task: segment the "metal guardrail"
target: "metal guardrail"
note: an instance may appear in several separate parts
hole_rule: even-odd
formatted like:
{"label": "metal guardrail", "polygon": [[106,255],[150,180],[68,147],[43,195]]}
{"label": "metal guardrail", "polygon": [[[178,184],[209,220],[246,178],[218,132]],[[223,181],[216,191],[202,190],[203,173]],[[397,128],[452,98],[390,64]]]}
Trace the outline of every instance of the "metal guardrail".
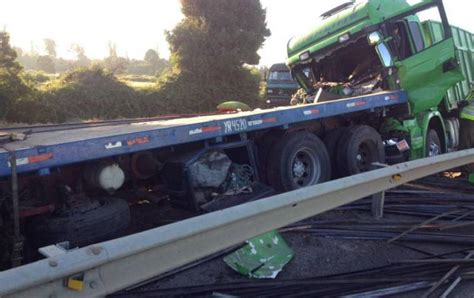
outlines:
{"label": "metal guardrail", "polygon": [[[474,149],[467,150],[404,163],[278,195],[189,219],[158,228],[75,250],[7,271],[0,272],[0,296],[5,297],[85,297],[102,296],[115,292],[234,245],[256,236],[352,202],[362,198],[432,174],[474,162]],[[67,287],[64,282],[69,277],[78,275],[83,280],[84,288],[78,292]]]}

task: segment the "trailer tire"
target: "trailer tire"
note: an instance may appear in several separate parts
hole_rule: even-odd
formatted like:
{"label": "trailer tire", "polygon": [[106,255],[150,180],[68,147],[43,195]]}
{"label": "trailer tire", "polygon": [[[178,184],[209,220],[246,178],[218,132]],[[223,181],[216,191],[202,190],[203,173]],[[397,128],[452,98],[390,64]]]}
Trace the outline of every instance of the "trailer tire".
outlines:
{"label": "trailer tire", "polygon": [[82,246],[90,244],[120,236],[130,224],[130,211],[127,201],[116,198],[98,198],[101,203],[99,207],[83,212],[71,213],[67,215],[58,215],[51,217],[46,217],[38,218],[31,222],[31,241],[34,246],[39,247],[58,243],[66,241],[70,242],[71,247]]}
{"label": "trailer tire", "polygon": [[428,133],[427,134],[425,150],[426,154],[426,157],[430,157],[435,156],[442,154],[442,148],[440,139],[438,134],[437,131],[433,129],[429,129]]}
{"label": "trailer tire", "polygon": [[372,163],[376,162],[385,163],[385,155],[383,143],[380,134],[372,127],[364,125],[358,125],[346,131],[342,137],[341,142],[337,149],[337,171],[342,176],[348,176],[368,171],[372,169]]}
{"label": "trailer tire", "polygon": [[348,127],[339,127],[327,133],[323,140],[326,146],[329,156],[331,164],[332,179],[340,178],[340,174],[338,173],[336,165],[337,165],[336,159],[337,159],[336,151],[339,146],[341,142],[342,136],[348,131]]}
{"label": "trailer tire", "polygon": [[307,132],[298,132],[284,135],[280,139],[275,145],[274,150],[270,153],[267,168],[267,175],[269,179],[269,183],[277,190],[283,192],[289,191],[316,184],[324,182],[330,179],[331,175],[331,166],[329,156],[325,144],[314,134]]}

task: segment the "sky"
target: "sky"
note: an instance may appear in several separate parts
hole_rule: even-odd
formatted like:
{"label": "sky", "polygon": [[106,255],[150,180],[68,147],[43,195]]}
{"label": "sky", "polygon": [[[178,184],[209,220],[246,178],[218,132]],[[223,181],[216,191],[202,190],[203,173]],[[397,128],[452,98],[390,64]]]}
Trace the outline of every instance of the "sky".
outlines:
{"label": "sky", "polygon": [[[101,59],[108,55],[108,45],[110,41],[116,44],[119,55],[131,58],[142,59],[147,49],[157,49],[162,57],[168,58],[169,52],[164,32],[173,28],[183,17],[180,10],[179,0],[15,0],[2,3],[0,11],[0,26],[10,32],[12,44],[29,51],[33,48],[40,53],[44,50],[43,39],[48,38],[56,40],[58,55],[65,58],[72,58],[73,54],[70,50],[72,44],[79,44],[84,47],[88,57]],[[289,39],[317,25],[320,20],[319,15],[345,1],[338,0],[260,0],[267,13],[267,24],[272,33],[259,52],[261,59],[260,64],[269,66],[274,63],[284,62],[286,58],[286,46]],[[452,24],[474,32],[474,22],[472,18],[474,2],[469,0],[444,0],[449,20]]]}

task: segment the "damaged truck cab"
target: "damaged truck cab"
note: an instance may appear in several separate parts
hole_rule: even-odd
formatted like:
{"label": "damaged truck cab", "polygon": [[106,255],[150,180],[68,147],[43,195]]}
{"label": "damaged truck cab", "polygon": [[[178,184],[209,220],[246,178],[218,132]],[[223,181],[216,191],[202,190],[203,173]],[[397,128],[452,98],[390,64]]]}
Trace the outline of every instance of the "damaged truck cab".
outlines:
{"label": "damaged truck cab", "polygon": [[[472,37],[469,33],[457,28],[450,28],[442,0],[395,1],[379,0],[370,0],[363,2],[347,2],[322,15],[323,20],[321,25],[305,35],[292,39],[288,44],[288,64],[294,77],[306,93],[303,103],[324,101],[369,94],[377,92],[393,90],[403,90],[407,93],[409,101],[407,111],[385,116],[383,127],[377,128],[382,135],[386,149],[402,140],[406,140],[410,149],[395,150],[399,156],[393,161],[400,161],[400,156],[412,159],[435,155],[455,149],[458,145],[459,135],[458,111],[469,92],[469,80],[472,80],[472,62],[461,64],[466,80],[465,82],[457,59],[463,59],[463,49],[468,48],[466,44]],[[456,34],[456,45],[452,34]],[[404,154],[398,151],[410,151]]]}

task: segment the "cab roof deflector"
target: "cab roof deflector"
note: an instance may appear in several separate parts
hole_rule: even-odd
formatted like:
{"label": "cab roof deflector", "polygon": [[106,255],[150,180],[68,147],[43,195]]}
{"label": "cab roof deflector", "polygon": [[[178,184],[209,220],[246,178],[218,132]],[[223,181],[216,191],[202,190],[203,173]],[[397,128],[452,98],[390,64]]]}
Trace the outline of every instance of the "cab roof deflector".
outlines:
{"label": "cab roof deflector", "polygon": [[355,3],[355,0],[353,0],[344,3],[322,14],[320,17],[324,19],[325,19],[347,8],[351,6]]}

